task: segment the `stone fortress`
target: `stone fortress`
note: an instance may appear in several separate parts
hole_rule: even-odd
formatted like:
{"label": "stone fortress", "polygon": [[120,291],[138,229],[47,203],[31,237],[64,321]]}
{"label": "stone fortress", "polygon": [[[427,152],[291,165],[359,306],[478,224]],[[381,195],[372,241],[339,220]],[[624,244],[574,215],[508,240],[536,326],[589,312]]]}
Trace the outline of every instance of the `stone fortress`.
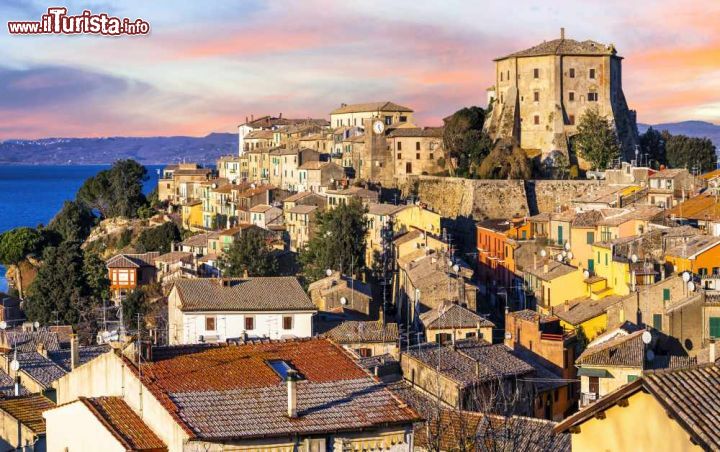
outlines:
{"label": "stone fortress", "polygon": [[628,108],[622,88],[622,59],[612,44],[606,45],[591,40],[579,41],[565,38],[564,28],[559,39],[544,42],[536,46],[495,59],[496,79],[495,86],[489,90],[489,96],[494,98],[493,108],[485,123],[485,129],[498,146],[520,146],[531,158],[539,157],[544,161],[551,160],[562,152],[572,164],[576,157],[572,147],[572,137],[583,114],[589,109],[594,108],[614,122],[622,148],[622,157],[628,161],[633,158],[638,138],[635,112]]}

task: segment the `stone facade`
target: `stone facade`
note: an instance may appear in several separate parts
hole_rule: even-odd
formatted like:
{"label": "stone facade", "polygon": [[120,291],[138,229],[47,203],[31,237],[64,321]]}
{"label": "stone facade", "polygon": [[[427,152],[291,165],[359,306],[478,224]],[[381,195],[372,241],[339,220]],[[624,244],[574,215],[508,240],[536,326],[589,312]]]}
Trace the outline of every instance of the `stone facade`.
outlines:
{"label": "stone facade", "polygon": [[577,131],[576,126],[584,113],[590,109],[594,109],[614,122],[623,148],[623,156],[627,159],[632,158],[638,139],[635,112],[628,109],[622,88],[622,59],[612,44],[606,45],[592,41],[577,41],[565,38],[563,30],[560,39],[548,41],[534,47],[496,59],[495,101],[493,110],[485,125],[485,129],[498,144],[518,143],[531,157],[539,156],[544,160],[559,152],[572,158],[571,138]]}

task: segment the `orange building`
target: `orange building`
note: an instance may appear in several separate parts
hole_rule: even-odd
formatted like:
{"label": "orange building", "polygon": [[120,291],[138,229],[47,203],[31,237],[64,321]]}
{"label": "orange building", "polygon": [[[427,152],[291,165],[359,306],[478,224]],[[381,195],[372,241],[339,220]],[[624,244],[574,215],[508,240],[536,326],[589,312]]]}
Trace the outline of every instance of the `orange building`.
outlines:
{"label": "orange building", "polygon": [[156,268],[153,260],[161,254],[158,252],[150,252],[141,254],[119,254],[109,259],[106,264],[108,271],[108,277],[110,281],[110,288],[114,299],[119,300],[129,292],[142,285],[148,284],[154,281]]}
{"label": "orange building", "polygon": [[687,271],[700,276],[715,275],[720,275],[720,237],[704,235],[699,235],[688,239],[688,240],[670,249],[666,253],[666,261],[673,265],[674,271],[679,273]]}
{"label": "orange building", "polygon": [[500,287],[511,288],[517,286],[516,263],[514,257],[514,252],[519,245],[515,236],[529,237],[529,226],[525,223],[516,222],[505,220],[486,220],[477,224],[477,235],[478,269],[477,278],[482,288],[486,291],[491,287]]}

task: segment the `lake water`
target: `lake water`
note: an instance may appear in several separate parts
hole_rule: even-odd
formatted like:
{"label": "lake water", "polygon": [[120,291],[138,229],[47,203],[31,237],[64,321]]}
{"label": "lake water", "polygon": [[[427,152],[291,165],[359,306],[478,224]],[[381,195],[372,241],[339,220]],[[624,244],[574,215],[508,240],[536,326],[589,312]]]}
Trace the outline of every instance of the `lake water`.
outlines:
{"label": "lake water", "polygon": [[[78,189],[86,179],[109,167],[109,165],[63,166],[52,166],[0,165],[0,233],[18,226],[26,226],[35,227],[39,224],[47,224],[60,209],[64,201],[74,199]],[[158,174],[157,170],[163,166],[147,166],[148,172],[148,179],[145,183],[144,189],[147,194],[157,185]],[[0,291],[7,291],[7,283],[4,277],[5,269],[0,265]]]}

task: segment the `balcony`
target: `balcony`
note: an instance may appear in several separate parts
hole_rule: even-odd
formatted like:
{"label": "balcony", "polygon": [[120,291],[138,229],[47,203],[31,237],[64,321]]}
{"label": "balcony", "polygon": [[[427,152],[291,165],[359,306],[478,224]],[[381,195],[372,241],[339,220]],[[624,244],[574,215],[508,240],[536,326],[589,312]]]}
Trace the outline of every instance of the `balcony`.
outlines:
{"label": "balcony", "polygon": [[597,393],[582,393],[581,396],[580,400],[580,404],[581,408],[591,404],[595,402],[599,399],[599,397]]}

